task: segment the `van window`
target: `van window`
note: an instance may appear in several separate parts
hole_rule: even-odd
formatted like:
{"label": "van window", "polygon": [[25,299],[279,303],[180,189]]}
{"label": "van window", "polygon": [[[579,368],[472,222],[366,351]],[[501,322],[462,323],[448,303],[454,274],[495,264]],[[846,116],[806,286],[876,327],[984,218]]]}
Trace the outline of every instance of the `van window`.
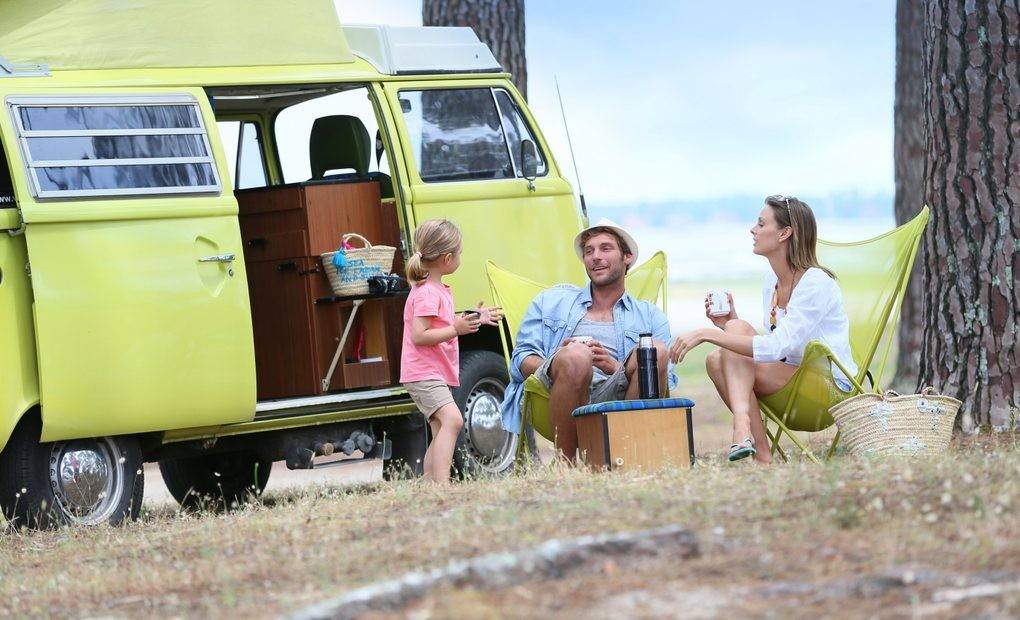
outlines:
{"label": "van window", "polygon": [[286,107],[278,114],[274,123],[274,134],[284,181],[290,183],[312,180],[376,178],[378,173],[389,174],[389,164],[380,147],[378,136],[379,128],[375,110],[366,87],[360,86],[339,92],[333,92]]}
{"label": "van window", "polygon": [[15,201],[12,181],[10,171],[2,143],[0,145],[0,208],[12,208],[16,206]]}
{"label": "van window", "polygon": [[246,189],[267,186],[267,176],[264,162],[263,143],[258,125],[251,121],[221,121],[217,123],[227,160],[228,167],[234,189]]}
{"label": "van window", "polygon": [[422,181],[446,181],[476,179],[504,179],[516,176],[491,89],[485,88],[474,89],[401,91],[399,97],[406,127]]}
{"label": "van window", "polygon": [[505,89],[494,89],[495,96],[499,109],[504,129],[517,176],[522,176],[522,166],[520,161],[522,140],[530,140],[535,144],[538,157],[537,166],[537,176],[544,176],[547,171],[545,159],[538,145],[519,108]]}
{"label": "van window", "polygon": [[77,100],[62,98],[11,98],[20,137],[24,139],[28,166],[35,193],[39,198],[220,192],[220,185],[198,104],[192,97],[93,97]]}

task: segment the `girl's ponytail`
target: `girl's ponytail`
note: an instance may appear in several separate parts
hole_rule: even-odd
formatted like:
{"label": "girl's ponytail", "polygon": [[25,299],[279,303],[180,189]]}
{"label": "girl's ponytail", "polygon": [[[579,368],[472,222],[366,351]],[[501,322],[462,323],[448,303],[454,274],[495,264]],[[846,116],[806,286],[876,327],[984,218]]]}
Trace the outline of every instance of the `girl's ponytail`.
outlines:
{"label": "girl's ponytail", "polygon": [[416,250],[408,260],[406,267],[406,276],[409,283],[415,284],[425,280],[430,276],[427,264],[448,254],[456,252],[460,248],[462,237],[457,226],[447,219],[431,219],[421,223],[416,230],[414,236],[414,245]]}
{"label": "girl's ponytail", "polygon": [[406,265],[405,274],[409,283],[416,283],[425,280],[428,276],[428,270],[424,267],[421,253],[416,251],[408,260]]}

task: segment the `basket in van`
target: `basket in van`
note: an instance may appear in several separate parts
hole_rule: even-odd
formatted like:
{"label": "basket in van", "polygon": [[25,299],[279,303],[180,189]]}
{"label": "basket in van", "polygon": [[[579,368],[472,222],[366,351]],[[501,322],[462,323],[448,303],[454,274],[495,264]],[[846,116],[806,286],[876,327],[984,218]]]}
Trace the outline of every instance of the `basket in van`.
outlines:
{"label": "basket in van", "polygon": [[[335,252],[324,253],[321,257],[324,271],[334,292],[339,296],[347,296],[364,295],[369,293],[369,278],[389,274],[393,264],[396,248],[391,246],[374,245],[361,235],[354,233],[343,234],[341,248]],[[357,248],[350,245],[351,240],[358,240],[364,247]]]}

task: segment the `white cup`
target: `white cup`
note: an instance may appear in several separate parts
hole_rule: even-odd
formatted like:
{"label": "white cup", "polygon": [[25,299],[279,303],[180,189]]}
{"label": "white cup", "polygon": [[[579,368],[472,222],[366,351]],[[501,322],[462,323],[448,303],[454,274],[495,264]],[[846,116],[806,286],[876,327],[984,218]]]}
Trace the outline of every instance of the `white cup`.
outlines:
{"label": "white cup", "polygon": [[709,315],[713,317],[728,316],[731,311],[731,305],[729,301],[728,291],[722,290],[713,290],[708,293],[709,299]]}

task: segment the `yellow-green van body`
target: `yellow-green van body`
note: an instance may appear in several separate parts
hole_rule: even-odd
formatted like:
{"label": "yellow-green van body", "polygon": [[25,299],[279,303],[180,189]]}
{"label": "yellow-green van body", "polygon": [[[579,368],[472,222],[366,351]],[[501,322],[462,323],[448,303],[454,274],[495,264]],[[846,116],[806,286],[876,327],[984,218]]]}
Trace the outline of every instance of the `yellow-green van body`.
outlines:
{"label": "yellow-green van body", "polygon": [[[356,82],[370,87],[391,165],[402,224],[410,229],[425,218],[446,217],[459,224],[464,236],[462,268],[448,279],[459,307],[466,308],[490,297],[483,267],[486,259],[541,281],[581,281],[584,274],[571,243],[583,223],[572,193],[524,102],[503,73],[403,77],[380,74],[370,63],[352,56],[347,63],[142,69],[53,70],[51,76],[0,78],[0,135],[12,177],[18,209],[0,210],[0,449],[23,414],[38,403],[43,423],[42,441],[162,431],[174,439],[231,434],[244,427],[255,430],[256,392],[251,318],[243,259],[228,265],[197,262],[202,256],[241,252],[236,200],[229,188],[230,175],[205,87]],[[109,96],[187,95],[198,103],[224,191],[217,195],[164,195],[149,197],[34,199],[9,103],[20,98]],[[549,169],[531,188],[525,179],[425,183],[419,177],[396,95],[403,89],[489,87],[506,88],[526,116]],[[280,182],[273,148],[266,146],[270,181]],[[338,416],[365,417],[372,412],[338,412]],[[413,231],[403,230],[409,245]]]}

